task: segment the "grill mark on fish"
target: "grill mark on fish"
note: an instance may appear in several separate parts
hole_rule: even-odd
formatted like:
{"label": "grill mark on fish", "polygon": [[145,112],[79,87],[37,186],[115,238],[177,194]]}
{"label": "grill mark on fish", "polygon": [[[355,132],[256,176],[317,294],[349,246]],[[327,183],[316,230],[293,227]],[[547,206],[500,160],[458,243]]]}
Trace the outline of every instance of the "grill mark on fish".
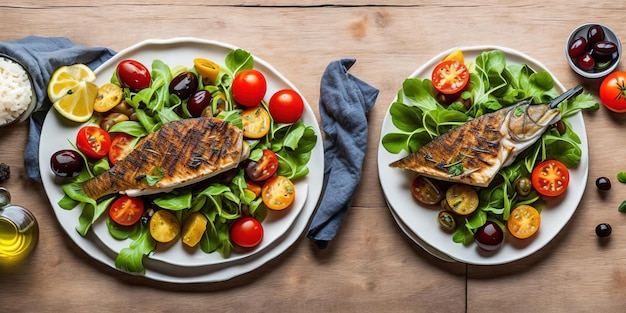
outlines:
{"label": "grill mark on fish", "polygon": [[[165,124],[157,131],[143,138],[132,152],[109,170],[83,183],[82,188],[89,197],[96,199],[108,194],[133,190],[151,190],[150,193],[157,193],[160,188],[173,188],[191,181],[208,178],[217,173],[237,166],[243,155],[244,147],[242,131],[226,122],[217,119],[197,118]],[[157,172],[161,179],[151,187],[146,180],[147,176],[156,176]]]}
{"label": "grill mark on fish", "polygon": [[[548,122],[558,118],[558,109],[550,109],[544,105],[535,105],[528,109],[529,101],[524,101],[519,104],[486,114],[474,119],[459,127],[455,128],[440,136],[423,146],[417,151],[397,161],[391,163],[390,166],[414,171],[422,175],[443,180],[466,183],[477,186],[487,186],[501,167],[505,165],[517,151],[518,144],[526,148],[532,140],[545,131]],[[461,155],[465,156],[460,162],[463,167],[463,172],[458,175],[458,167],[451,171],[452,160]],[[517,116],[512,116],[517,113],[522,113]],[[525,110],[520,112],[520,107]]]}

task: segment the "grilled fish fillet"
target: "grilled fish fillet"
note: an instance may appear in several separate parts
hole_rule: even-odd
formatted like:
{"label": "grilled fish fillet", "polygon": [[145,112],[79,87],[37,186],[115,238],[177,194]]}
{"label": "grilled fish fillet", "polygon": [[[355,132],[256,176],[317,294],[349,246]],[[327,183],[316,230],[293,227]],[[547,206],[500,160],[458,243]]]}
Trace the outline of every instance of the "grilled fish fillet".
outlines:
{"label": "grilled fish fillet", "polygon": [[[248,145],[244,142],[242,130],[228,123],[218,119],[201,117],[168,123],[164,125],[157,131],[148,135],[140,141],[133,151],[119,161],[110,169],[84,182],[82,186],[84,193],[93,199],[97,199],[105,195],[116,193],[124,193],[130,196],[135,196],[165,192],[203,180],[235,167],[243,160],[247,159],[249,152]],[[149,183],[152,178],[154,182]]]}
{"label": "grilled fish fillet", "polygon": [[539,104],[533,105],[529,99],[512,106],[479,117],[438,137],[422,147],[418,151],[390,164],[390,166],[414,171],[422,175],[440,180],[464,183],[470,185],[483,187],[488,186],[500,169],[509,165],[515,160],[516,156],[536,142],[550,125],[560,120],[560,109],[546,104]]}

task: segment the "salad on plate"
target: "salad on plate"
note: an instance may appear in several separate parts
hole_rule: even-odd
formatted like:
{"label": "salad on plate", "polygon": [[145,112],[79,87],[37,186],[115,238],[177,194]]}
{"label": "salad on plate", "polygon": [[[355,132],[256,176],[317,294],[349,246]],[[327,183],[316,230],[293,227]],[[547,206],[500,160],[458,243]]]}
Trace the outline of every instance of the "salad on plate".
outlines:
{"label": "salad on plate", "polygon": [[[583,193],[579,186],[567,189],[580,183],[569,180],[586,174],[586,140],[579,111],[597,109],[598,105],[590,94],[581,94],[582,88],[570,91],[565,100],[550,105],[565,89],[536,61],[505,48],[494,47],[483,49],[453,49],[432,60],[404,82],[386,116],[379,151],[379,172],[384,192],[391,208],[421,239],[457,260],[478,264],[500,262],[498,254],[510,255],[501,258],[508,260],[516,259],[518,247],[530,246],[535,241],[543,245],[553,237],[536,240],[541,234],[555,231],[542,231],[554,223],[559,230],[574,212],[571,208],[563,209],[564,221],[542,223],[543,210],[559,211],[565,197],[575,198],[575,207]],[[383,177],[392,174],[403,178],[396,184]],[[429,221],[417,221],[425,216],[429,216]],[[422,227],[430,222],[437,227]],[[485,261],[485,255],[495,259]],[[446,236],[449,243],[441,242]],[[502,247],[508,241],[510,247]],[[417,205],[403,202],[409,200]]]}

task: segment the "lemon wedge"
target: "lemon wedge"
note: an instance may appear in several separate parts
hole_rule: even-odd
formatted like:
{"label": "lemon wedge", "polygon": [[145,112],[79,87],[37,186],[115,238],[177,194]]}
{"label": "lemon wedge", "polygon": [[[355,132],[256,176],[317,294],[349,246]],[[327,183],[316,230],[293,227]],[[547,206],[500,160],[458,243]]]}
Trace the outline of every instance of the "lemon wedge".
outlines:
{"label": "lemon wedge", "polygon": [[92,116],[94,109],[94,103],[98,94],[98,87],[93,83],[97,77],[94,72],[87,66],[83,64],[76,64],[72,65],[59,67],[52,75],[47,89],[48,96],[54,107],[61,115],[73,121],[80,122],[85,122]]}

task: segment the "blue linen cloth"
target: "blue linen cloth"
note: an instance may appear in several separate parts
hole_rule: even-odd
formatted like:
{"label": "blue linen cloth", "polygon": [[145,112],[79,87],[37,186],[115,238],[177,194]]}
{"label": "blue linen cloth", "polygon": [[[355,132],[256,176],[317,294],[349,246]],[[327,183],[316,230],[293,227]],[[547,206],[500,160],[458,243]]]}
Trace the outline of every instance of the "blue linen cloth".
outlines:
{"label": "blue linen cloth", "polygon": [[354,59],[343,59],[329,63],[321,78],[319,106],[323,130],[325,134],[324,147],[324,159],[325,163],[324,174],[323,193],[317,209],[307,233],[307,238],[313,240],[320,249],[325,248],[330,240],[334,238],[351,205],[353,195],[360,181],[363,162],[367,145],[368,129],[367,114],[374,106],[379,90],[347,72],[357,60]]}
{"label": "blue linen cloth", "polygon": [[47,112],[51,106],[47,93],[47,87],[50,77],[59,66],[83,63],[94,69],[116,54],[113,50],[101,47],[84,47],[64,37],[47,37],[29,36],[15,41],[0,42],[0,52],[10,56],[21,62],[28,70],[34,81],[37,104],[32,113],[30,119],[28,139],[24,155],[24,163],[28,177],[36,181],[40,181],[39,162],[38,158],[41,129]]}

